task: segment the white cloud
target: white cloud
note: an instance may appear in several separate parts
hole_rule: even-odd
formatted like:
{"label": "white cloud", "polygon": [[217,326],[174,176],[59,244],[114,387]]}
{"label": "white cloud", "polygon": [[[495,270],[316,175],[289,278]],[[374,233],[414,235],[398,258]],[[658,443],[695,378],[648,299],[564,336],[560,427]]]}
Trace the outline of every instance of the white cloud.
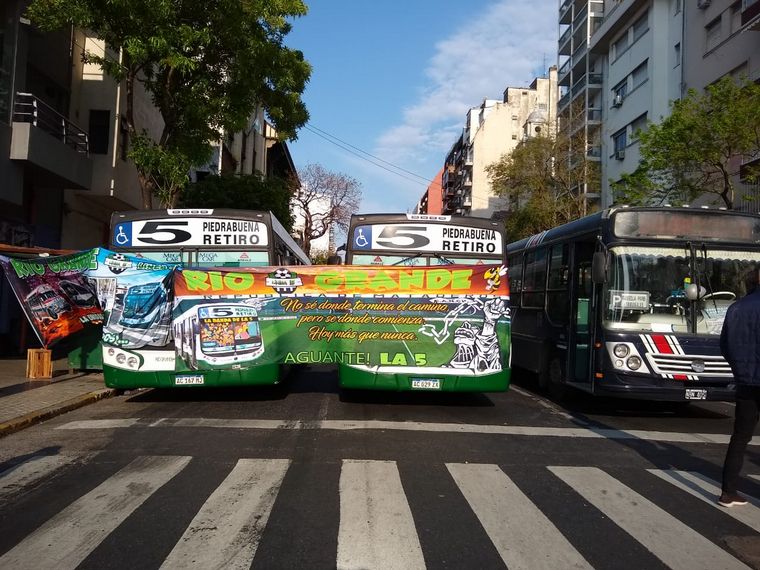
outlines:
{"label": "white cloud", "polygon": [[442,164],[446,153],[463,127],[466,113],[469,108],[478,106],[485,99],[501,99],[504,89],[509,86],[526,86],[533,78],[535,69],[540,67],[545,56],[547,66],[556,62],[557,36],[557,0],[534,0],[527,2],[512,0],[501,0],[480,14],[476,14],[452,36],[440,41],[425,73],[427,80],[423,87],[418,101],[404,110],[401,124],[390,127],[377,139],[375,153],[390,161],[405,165],[413,171],[417,165],[433,162]]}

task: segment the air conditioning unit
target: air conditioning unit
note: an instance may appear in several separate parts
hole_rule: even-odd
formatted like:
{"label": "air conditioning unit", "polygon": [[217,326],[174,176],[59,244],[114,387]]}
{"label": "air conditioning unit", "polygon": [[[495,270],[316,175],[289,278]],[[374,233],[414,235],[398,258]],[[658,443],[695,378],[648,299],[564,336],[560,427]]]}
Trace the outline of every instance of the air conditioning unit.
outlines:
{"label": "air conditioning unit", "polygon": [[615,150],[615,155],[614,155],[617,160],[623,160],[625,156],[625,151],[624,149],[620,149],[616,151]]}
{"label": "air conditioning unit", "polygon": [[616,93],[614,96],[613,101],[613,105],[614,107],[618,107],[622,106],[623,100],[623,95],[620,93]]}
{"label": "air conditioning unit", "polygon": [[697,7],[700,9],[704,9],[708,8],[711,4],[711,0],[697,0]]}

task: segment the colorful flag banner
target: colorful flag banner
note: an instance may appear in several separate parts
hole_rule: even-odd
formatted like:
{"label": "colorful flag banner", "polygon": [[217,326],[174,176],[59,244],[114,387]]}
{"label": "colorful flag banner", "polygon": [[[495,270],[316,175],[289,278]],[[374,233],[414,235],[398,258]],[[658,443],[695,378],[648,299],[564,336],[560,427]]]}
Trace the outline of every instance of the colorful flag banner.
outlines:
{"label": "colorful flag banner", "polygon": [[102,326],[104,315],[97,298],[96,292],[86,276],[87,271],[95,267],[97,250],[93,249],[69,255],[26,259],[20,259],[0,256],[0,264],[26,316],[42,345],[48,348],[64,338],[88,328]]}

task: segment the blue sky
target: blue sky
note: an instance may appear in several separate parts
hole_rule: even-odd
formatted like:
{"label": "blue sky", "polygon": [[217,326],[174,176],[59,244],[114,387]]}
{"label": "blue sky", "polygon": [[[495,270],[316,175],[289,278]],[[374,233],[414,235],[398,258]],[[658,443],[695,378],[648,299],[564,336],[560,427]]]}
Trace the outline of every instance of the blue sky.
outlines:
{"label": "blue sky", "polygon": [[309,15],[293,21],[293,30],[286,40],[288,47],[301,50],[314,69],[304,96],[311,117],[307,128],[302,128],[289,148],[298,169],[315,162],[332,171],[346,174],[360,181],[363,193],[362,213],[411,211],[425,190],[428,182],[442,166],[446,155],[464,125],[467,109],[480,105],[484,98],[500,99],[506,86],[527,86],[546,67],[556,62],[558,0],[458,0],[307,0]]}

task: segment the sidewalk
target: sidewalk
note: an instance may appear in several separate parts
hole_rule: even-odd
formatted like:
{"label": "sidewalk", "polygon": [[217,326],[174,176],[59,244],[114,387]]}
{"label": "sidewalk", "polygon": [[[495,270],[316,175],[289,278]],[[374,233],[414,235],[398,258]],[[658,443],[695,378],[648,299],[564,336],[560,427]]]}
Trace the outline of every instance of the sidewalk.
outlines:
{"label": "sidewalk", "polygon": [[0,359],[0,437],[104,398],[114,396],[118,391],[105,387],[102,373],[75,372],[69,375],[67,359],[53,361],[53,379],[37,379],[31,380],[26,378],[26,359],[21,358]]}

